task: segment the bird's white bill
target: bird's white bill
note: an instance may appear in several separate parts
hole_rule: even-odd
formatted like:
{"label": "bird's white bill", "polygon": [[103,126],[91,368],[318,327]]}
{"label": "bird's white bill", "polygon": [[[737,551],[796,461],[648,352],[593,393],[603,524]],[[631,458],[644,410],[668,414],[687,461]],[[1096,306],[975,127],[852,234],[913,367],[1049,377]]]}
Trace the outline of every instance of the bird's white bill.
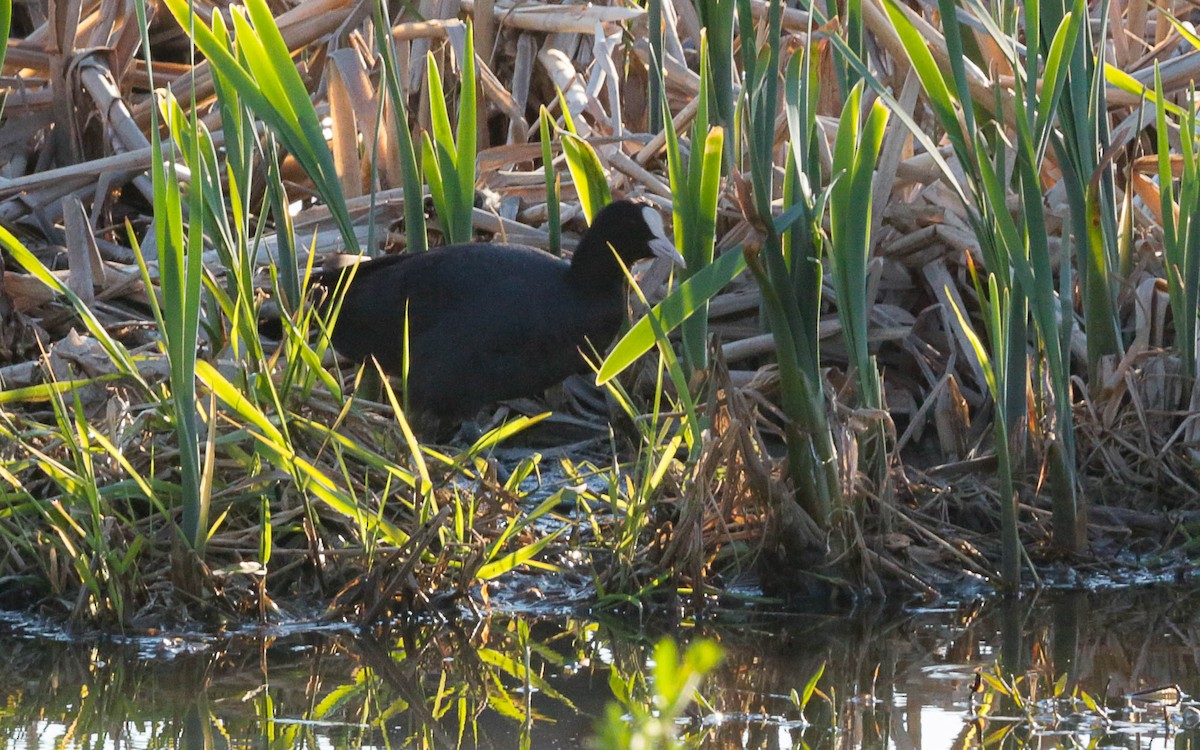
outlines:
{"label": "bird's white bill", "polygon": [[648,244],[655,256],[668,259],[680,267],[686,268],[686,264],[685,260],[671,241],[664,238],[655,238]]}
{"label": "bird's white bill", "polygon": [[642,207],[643,217],[654,237],[648,244],[655,256],[668,259],[679,266],[686,268],[686,263],[682,255],[678,252],[670,238],[666,235],[665,228],[660,215],[652,208],[648,206]]}

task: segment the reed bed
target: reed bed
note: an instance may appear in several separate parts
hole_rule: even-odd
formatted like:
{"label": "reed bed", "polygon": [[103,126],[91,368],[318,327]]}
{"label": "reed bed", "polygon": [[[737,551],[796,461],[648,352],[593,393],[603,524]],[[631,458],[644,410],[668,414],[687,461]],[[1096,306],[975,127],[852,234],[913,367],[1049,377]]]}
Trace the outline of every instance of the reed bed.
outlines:
{"label": "reed bed", "polygon": [[[0,601],[103,628],[307,615],[373,620],[487,598],[487,583],[519,568],[561,576],[581,568],[603,606],[683,601],[703,609],[751,573],[769,594],[839,598],[909,590],[928,595],[974,579],[1012,591],[1055,570],[1185,565],[1200,523],[1200,391],[1195,387],[1200,238],[1195,79],[1200,62],[1187,4],[896,2],[785,6],[781,0],[648,0],[647,6],[422,1],[411,6],[335,1],[221,3],[87,1],[16,4],[2,59],[0,141]],[[538,404],[505,405],[484,415],[482,435],[443,448],[421,438],[386,378],[338,366],[302,281],[326,253],[382,254],[486,237],[569,253],[585,221],[612,196],[639,197],[661,210],[689,264],[684,279],[643,276],[632,304],[643,316],[596,367],[604,395],[570,380],[555,397],[555,420]],[[280,335],[263,337],[261,318],[280,318]]]}

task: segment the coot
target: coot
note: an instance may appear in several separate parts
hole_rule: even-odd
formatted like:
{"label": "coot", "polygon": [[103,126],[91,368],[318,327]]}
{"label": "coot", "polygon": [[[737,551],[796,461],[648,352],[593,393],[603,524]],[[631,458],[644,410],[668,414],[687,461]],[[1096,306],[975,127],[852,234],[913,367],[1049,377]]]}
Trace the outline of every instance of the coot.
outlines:
{"label": "coot", "polygon": [[[656,254],[682,264],[683,259],[666,236],[660,216],[649,206],[622,199],[599,211],[569,262],[532,247],[487,243],[471,243],[438,248],[422,254],[390,256],[360,263],[349,282],[331,335],[335,350],[351,360],[368,363],[373,356],[388,375],[403,374],[406,318],[411,359],[407,375],[409,407],[413,411],[442,420],[461,419],[498,400],[535,395],[586,367],[582,354],[606,349],[626,317],[626,284],[617,255],[626,266]],[[334,290],[349,268],[319,273],[316,282]]]}

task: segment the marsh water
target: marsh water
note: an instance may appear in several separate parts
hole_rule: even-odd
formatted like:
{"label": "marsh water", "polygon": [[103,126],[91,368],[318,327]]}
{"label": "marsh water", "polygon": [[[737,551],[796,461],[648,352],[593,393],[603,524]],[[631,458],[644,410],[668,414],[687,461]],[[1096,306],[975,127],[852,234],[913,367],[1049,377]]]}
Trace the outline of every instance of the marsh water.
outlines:
{"label": "marsh water", "polygon": [[[1191,696],[1200,694],[1200,591],[1193,586],[1045,593],[1008,602],[996,599],[885,609],[862,607],[843,613],[769,613],[760,607],[719,611],[703,622],[559,613],[464,614],[453,622],[426,620],[364,632],[342,625],[296,623],[216,636],[175,634],[79,641],[20,617],[5,618],[0,651],[0,743],[9,748],[270,748],[395,747],[586,748],[618,681],[640,696],[653,643],[670,633],[683,643],[702,635],[720,642],[726,656],[699,689],[703,699],[678,724],[679,733],[699,746],[715,748],[869,747],[873,748],[1056,747],[1200,748],[1200,711]],[[823,668],[816,690],[801,711],[804,686]]]}

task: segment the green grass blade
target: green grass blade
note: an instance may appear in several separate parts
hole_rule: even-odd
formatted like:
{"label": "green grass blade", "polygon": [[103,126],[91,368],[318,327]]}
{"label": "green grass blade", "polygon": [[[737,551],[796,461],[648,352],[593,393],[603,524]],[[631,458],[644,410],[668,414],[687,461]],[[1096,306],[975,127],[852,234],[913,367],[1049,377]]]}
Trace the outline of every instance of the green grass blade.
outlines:
{"label": "green grass blade", "polygon": [[11,26],[12,10],[12,0],[0,0],[0,67],[2,67],[6,56]]}
{"label": "green grass blade", "polygon": [[[1068,52],[1074,49],[1082,24],[1087,21],[1086,8],[1078,9],[1067,14],[1058,28],[1050,45],[1041,84],[1042,93],[1033,132],[1037,145],[1037,160],[1039,164],[1049,141],[1049,131],[1053,114],[1058,111],[1060,100],[1067,81],[1069,69]],[[1037,88],[1031,85],[1031,89]]]}
{"label": "green grass blade", "polygon": [[555,255],[561,255],[561,217],[560,190],[557,176],[553,161],[550,124],[551,116],[544,104],[540,110],[540,135],[544,176],[545,180],[547,204],[547,226],[549,234],[549,251]]}
{"label": "green grass blade", "polygon": [[[1155,92],[1150,88],[1142,84],[1131,76],[1118,68],[1106,64],[1104,70],[1106,82],[1129,95],[1144,99],[1148,102],[1155,102]],[[1180,118],[1186,114],[1185,110],[1167,99],[1163,104],[1169,112]]]}
{"label": "green grass blade", "polygon": [[[662,0],[647,0],[648,31],[651,59],[654,61],[663,60]],[[661,110],[654,104],[662,99],[662,76],[650,74],[648,78],[648,92],[647,131],[655,134],[663,128],[663,115]]]}
{"label": "green grass blade", "polygon": [[447,225],[451,215],[446,188],[443,178],[444,173],[433,141],[428,132],[422,132],[422,169],[428,182],[435,210],[443,226],[443,231],[448,237],[451,230]]}
{"label": "green grass blade", "polygon": [[66,298],[74,311],[82,320],[89,333],[98,341],[120,373],[135,380],[145,392],[150,388],[140,374],[133,358],[123,345],[112,337],[104,326],[86,304],[51,273],[18,239],[2,226],[0,226],[0,246],[7,250],[19,266],[58,294]]}
{"label": "green grass blade", "polygon": [[[8,43],[11,30],[12,6],[12,0],[0,0],[0,70],[2,70],[4,61],[6,56]],[[0,92],[0,116],[3,115],[5,96],[4,92]]]}
{"label": "green grass blade", "polygon": [[[737,3],[733,0],[697,0],[696,5],[711,54],[713,86],[713,97],[716,102],[719,122],[726,128],[732,128],[734,124],[735,96],[734,89],[736,70],[734,55],[734,14]],[[743,53],[754,48],[752,33],[749,37],[743,36]],[[747,22],[752,24],[752,20],[748,17],[743,19],[743,31]]]}
{"label": "green grass blade", "polygon": [[560,139],[572,178],[587,220],[590,224],[596,214],[612,201],[608,180],[597,153],[587,141],[571,133],[562,133]]}
{"label": "green grass blade", "polygon": [[480,567],[474,576],[477,581],[486,581],[494,579],[513,570],[533,558],[549,545],[560,537],[569,527],[564,527],[538,539],[534,542],[499,558]]}
{"label": "green grass blade", "polygon": [[601,365],[596,381],[598,385],[603,385],[625,369],[656,344],[651,315],[666,332],[670,332],[698,310],[703,309],[704,305],[734,278],[745,269],[745,258],[741,252],[731,251],[724,254],[709,266],[683,282],[624,335]]}
{"label": "green grass blade", "polygon": [[358,244],[330,152],[314,108],[264,0],[251,0],[248,9],[250,22],[238,11],[234,11],[233,18],[238,48],[243,60],[236,59],[213,31],[198,19],[193,20],[188,0],[163,0],[168,9],[212,66],[238,93],[255,113],[264,120],[313,181],[315,187],[327,205],[349,249],[357,250]]}
{"label": "green grass blade", "polygon": [[428,52],[427,57],[427,82],[430,104],[430,121],[434,140],[454,159],[458,156],[454,142],[446,99],[439,67],[433,52]]}
{"label": "green grass blade", "polygon": [[572,116],[567,102],[565,96],[561,90],[556,88],[557,98],[560,106],[560,110],[563,120],[563,128],[571,134],[578,135],[578,132]]}
{"label": "green grass blade", "polygon": [[[177,134],[181,143],[188,146],[188,161],[197,170],[189,198],[190,221],[185,234],[180,180],[177,162],[173,153],[165,162],[156,111],[151,112],[151,143],[154,167],[151,171],[153,188],[154,226],[160,274],[159,283],[166,303],[161,308],[160,328],[163,349],[168,361],[171,406],[179,456],[182,511],[181,532],[188,545],[201,556],[208,533],[207,513],[208,501],[200,458],[199,417],[196,407],[195,382],[202,283],[205,222],[205,171],[208,166],[201,158],[202,135],[194,109],[191,121],[176,122],[185,115],[172,97],[162,101],[168,131]],[[139,3],[138,18],[147,67],[152,70],[148,29],[143,6]],[[185,28],[191,28],[196,19],[189,12]]]}
{"label": "green grass blade", "polygon": [[408,240],[407,252],[423,252],[428,248],[427,230],[424,213],[423,186],[417,152],[408,123],[408,113],[406,105],[406,92],[401,84],[393,40],[387,30],[391,28],[391,22],[387,12],[386,0],[378,0],[374,8],[376,43],[383,59],[388,98],[392,109],[397,147],[400,156],[403,187],[405,199],[404,204],[405,229]]}
{"label": "green grass blade", "polygon": [[[960,157],[969,162],[970,154],[962,127],[959,121],[951,92],[925,41],[901,7],[893,0],[884,0],[884,6],[896,32],[900,38],[911,63],[921,82],[927,97],[948,137],[951,141]],[[968,99],[963,106],[972,106]]]}
{"label": "green grass blade", "polygon": [[456,160],[458,193],[456,223],[465,228],[468,235],[463,241],[471,240],[475,192],[477,145],[477,104],[476,65],[472,23],[467,21],[464,58],[461,62],[461,78],[459,115],[457,126],[457,145]]}
{"label": "green grass blade", "polygon": [[[944,38],[958,101],[962,104],[962,114],[965,132],[970,133],[975,131],[975,123],[973,101],[969,87],[969,81],[966,70],[966,57],[964,53],[961,28],[957,18],[957,6],[955,0],[938,0],[938,6],[941,14]],[[889,13],[893,10],[889,8]]]}

